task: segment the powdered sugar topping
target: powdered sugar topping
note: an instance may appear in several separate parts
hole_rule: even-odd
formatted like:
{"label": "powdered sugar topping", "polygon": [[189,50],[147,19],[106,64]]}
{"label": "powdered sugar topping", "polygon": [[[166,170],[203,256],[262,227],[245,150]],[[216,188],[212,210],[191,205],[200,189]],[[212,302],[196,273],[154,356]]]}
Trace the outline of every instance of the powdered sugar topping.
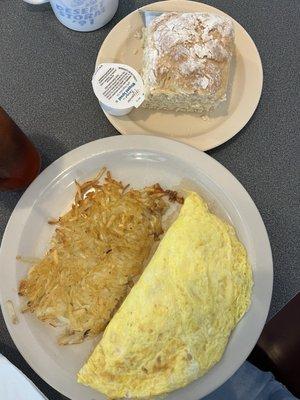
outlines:
{"label": "powdered sugar topping", "polygon": [[[153,74],[149,79],[154,85],[157,77],[156,73],[159,68],[158,63],[162,64],[171,63],[170,68],[176,67],[173,73],[183,77],[193,75],[193,86],[196,88],[208,89],[216,83],[216,78],[213,74],[219,75],[217,64],[229,60],[231,56],[231,49],[230,44],[233,40],[234,34],[233,24],[230,20],[217,15],[206,13],[165,13],[153,20],[148,30],[151,37],[151,49],[147,50],[146,56],[152,66]],[[208,60],[214,61],[217,67],[207,75],[207,68]]]}

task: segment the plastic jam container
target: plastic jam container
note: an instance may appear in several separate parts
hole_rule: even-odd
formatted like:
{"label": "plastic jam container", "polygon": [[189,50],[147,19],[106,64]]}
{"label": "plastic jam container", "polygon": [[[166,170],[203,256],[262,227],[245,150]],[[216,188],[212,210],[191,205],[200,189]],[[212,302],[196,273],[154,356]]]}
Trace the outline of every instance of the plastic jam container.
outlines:
{"label": "plastic jam container", "polygon": [[134,108],[138,108],[144,100],[144,87],[142,79],[139,73],[131,67],[127,65],[114,63],[102,63],[97,67],[92,79],[92,84],[94,92],[100,103],[103,110],[108,113],[115,116],[122,116],[131,112]]}

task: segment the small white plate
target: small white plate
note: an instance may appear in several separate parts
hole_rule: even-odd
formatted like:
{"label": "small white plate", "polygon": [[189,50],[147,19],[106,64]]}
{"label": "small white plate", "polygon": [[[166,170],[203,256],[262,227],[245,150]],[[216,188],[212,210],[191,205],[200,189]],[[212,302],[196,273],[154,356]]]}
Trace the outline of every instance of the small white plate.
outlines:
{"label": "small white plate", "polygon": [[[252,39],[241,25],[223,12],[206,4],[191,1],[179,0],[170,0],[150,4],[140,9],[160,11],[205,12],[213,13],[230,18],[233,22],[235,30],[235,56],[232,62],[227,101],[217,109],[206,119],[195,113],[174,112],[149,110],[141,108],[136,109],[126,116],[118,117],[105,113],[110,122],[120,133],[125,135],[140,134],[172,137],[205,151],[220,145],[230,139],[244,127],[253,114],[258,104],[261,95],[263,79],[262,65],[258,51]],[[143,26],[142,20],[137,10],[127,16],[116,25],[109,34],[102,45],[97,58],[96,65],[102,62],[115,62],[127,64],[141,72],[143,58],[142,41],[138,38]]]}
{"label": "small white plate", "polygon": [[[208,374],[183,389],[173,392],[166,397],[171,400],[197,400],[217,388],[235,372],[247,357],[258,339],[266,319],[271,298],[273,274],[271,252],[268,237],[262,219],[252,200],[240,183],[222,166],[208,155],[184,144],[163,138],[147,136],[118,136],[98,140],[82,146],[66,154],[44,170],[25,192],[11,216],[3,238],[0,254],[0,286],[2,311],[9,331],[16,345],[28,363],[43,379],[57,390],[73,400],[101,400],[106,398],[99,393],[76,383],[76,374],[87,358],[97,341],[96,340],[77,345],[60,347],[56,343],[57,330],[40,322],[32,314],[19,314],[20,300],[17,291],[19,281],[26,275],[28,267],[15,259],[17,255],[36,257],[43,255],[49,244],[49,240],[53,230],[47,223],[50,217],[57,217],[70,206],[75,192],[74,179],[82,181],[93,176],[104,165],[110,169],[114,177],[138,187],[158,182],[163,186],[171,188],[182,184],[188,188],[199,191],[208,202],[212,210],[231,223],[235,227],[239,237],[246,247],[253,270],[254,278],[254,286],[251,307],[231,336],[228,346],[222,359]],[[20,322],[14,326],[11,321],[5,305],[8,300],[12,300]]]}

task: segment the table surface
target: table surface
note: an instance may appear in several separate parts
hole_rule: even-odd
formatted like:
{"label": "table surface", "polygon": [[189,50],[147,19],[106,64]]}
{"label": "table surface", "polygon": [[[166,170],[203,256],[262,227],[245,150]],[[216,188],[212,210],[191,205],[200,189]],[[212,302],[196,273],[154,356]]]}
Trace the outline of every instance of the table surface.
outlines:
{"label": "table surface", "polygon": [[[297,293],[300,287],[299,254],[297,247],[297,235],[299,238],[299,177],[297,173],[299,148],[297,141],[299,122],[299,76],[298,71],[300,34],[299,30],[300,0],[279,1],[257,0],[253,3],[246,0],[233,1],[211,0],[206,2],[226,12],[244,26],[255,42],[261,55],[264,71],[264,85],[261,100],[255,114],[243,130],[233,139],[208,153],[230,170],[248,191],[260,211],[269,234],[274,260],[274,289],[269,318]],[[58,22],[49,5],[32,6],[20,1],[0,0],[0,103],[37,146],[42,156],[42,168],[46,167],[63,154],[89,141],[118,134],[99,108],[90,83],[99,47],[113,26],[128,13],[152,1],[138,0],[122,1],[114,19],[105,27],[95,32],[81,33],[69,30]],[[66,398],[58,393],[37,376],[18,352],[7,331],[3,319],[0,314],[0,352],[24,372],[44,393],[50,400]],[[22,193],[0,193],[0,235],[2,236],[10,215]]]}

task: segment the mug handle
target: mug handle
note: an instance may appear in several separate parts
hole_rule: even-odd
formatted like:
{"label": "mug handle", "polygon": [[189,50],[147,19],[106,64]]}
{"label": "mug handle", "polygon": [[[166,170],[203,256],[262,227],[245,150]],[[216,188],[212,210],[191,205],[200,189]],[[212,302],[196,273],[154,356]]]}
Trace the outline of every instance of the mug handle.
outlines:
{"label": "mug handle", "polygon": [[49,0],[22,0],[30,4],[37,5],[49,2]]}

